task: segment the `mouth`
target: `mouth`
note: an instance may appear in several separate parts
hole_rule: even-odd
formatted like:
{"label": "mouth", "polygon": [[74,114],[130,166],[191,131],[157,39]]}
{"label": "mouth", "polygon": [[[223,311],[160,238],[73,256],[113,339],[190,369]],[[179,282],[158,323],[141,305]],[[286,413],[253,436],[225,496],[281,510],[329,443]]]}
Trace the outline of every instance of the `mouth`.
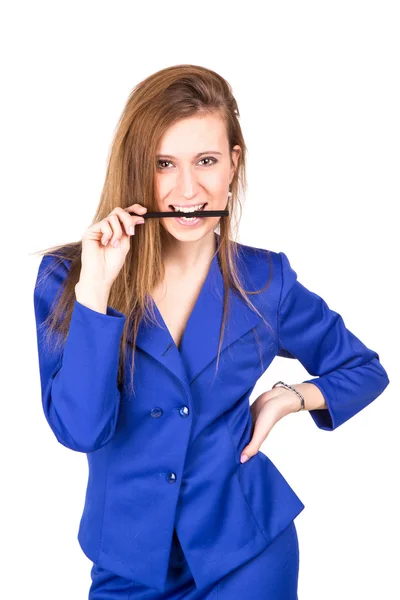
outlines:
{"label": "mouth", "polygon": [[187,213],[189,217],[191,215],[190,214],[196,211],[202,211],[206,207],[208,203],[206,202],[207,203],[194,205],[189,207],[187,205],[186,207],[181,205],[169,205],[169,211],[176,212],[177,212],[181,211]]}

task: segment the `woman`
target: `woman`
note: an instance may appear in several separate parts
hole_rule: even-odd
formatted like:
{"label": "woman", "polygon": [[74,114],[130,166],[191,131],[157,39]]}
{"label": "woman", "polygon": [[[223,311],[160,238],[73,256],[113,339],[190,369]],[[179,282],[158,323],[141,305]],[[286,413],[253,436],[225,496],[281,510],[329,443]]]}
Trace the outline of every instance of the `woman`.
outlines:
{"label": "woman", "polygon": [[[51,249],[40,264],[34,295],[43,407],[48,423],[60,444],[88,455],[89,479],[77,540],[93,564],[89,599],[209,599],[296,600],[299,557],[295,518],[305,507],[278,469],[259,448],[275,423],[286,415],[305,408],[320,429],[333,430],[381,395],[390,381],[375,352],[368,348],[345,327],[343,319],[316,294],[303,287],[285,254],[246,246],[233,241],[240,187],[245,188],[245,147],[237,105],[227,82],[215,72],[198,66],[179,65],[154,73],[132,91],[117,127],[99,207],[81,241]],[[260,377],[276,355],[299,359],[310,374],[318,376],[295,385],[278,382],[249,406],[249,396]],[[227,216],[145,218],[148,212],[183,210],[228,210]]]}

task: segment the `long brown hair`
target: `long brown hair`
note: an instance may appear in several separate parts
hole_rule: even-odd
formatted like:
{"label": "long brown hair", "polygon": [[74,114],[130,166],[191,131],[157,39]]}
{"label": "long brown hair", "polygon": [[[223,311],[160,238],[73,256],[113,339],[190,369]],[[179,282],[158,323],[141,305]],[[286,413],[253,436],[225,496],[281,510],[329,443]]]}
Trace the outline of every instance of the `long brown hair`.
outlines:
{"label": "long brown hair", "polygon": [[[137,202],[147,207],[149,211],[158,210],[155,195],[155,177],[156,153],[160,139],[169,126],[183,118],[216,114],[222,119],[226,127],[230,151],[237,143],[241,149],[231,187],[232,195],[228,201],[229,216],[220,219],[217,229],[220,236],[218,259],[224,282],[224,305],[216,368],[217,372],[227,314],[229,288],[240,294],[247,304],[271,327],[246,296],[263,292],[271,281],[272,267],[269,251],[270,276],[263,289],[247,292],[242,286],[237,266],[238,252],[237,237],[242,208],[240,195],[246,191],[246,147],[239,122],[239,110],[229,83],[217,73],[201,66],[183,64],[166,68],[151,75],[136,86],[130,94],[117,125],[109,154],[105,180],[100,199],[92,224],[104,219],[117,206],[125,208]],[[145,228],[136,227],[136,234],[130,238],[131,249],[121,270],[111,288],[108,304],[127,316],[122,336],[118,376],[118,385],[123,382],[127,354],[128,332],[133,336],[133,349],[141,318],[157,321],[148,295],[164,276],[163,251],[164,230],[157,219],[148,219]],[[55,349],[65,341],[75,300],[75,286],[80,277],[82,240],[40,250],[34,254],[56,257],[55,265],[66,259],[72,263],[57,296],[57,300],[45,321],[46,339]],[[135,352],[132,352],[131,373],[131,392],[134,393],[133,379]]]}

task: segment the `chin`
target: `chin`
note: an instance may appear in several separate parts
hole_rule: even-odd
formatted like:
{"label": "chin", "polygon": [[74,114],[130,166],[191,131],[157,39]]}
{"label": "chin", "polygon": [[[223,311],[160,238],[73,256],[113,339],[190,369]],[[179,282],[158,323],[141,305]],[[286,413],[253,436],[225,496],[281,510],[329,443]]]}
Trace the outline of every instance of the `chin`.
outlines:
{"label": "chin", "polygon": [[[168,234],[177,241],[184,242],[190,242],[197,241],[214,233],[214,231],[218,224],[218,217],[214,218],[207,218],[208,223],[201,222],[195,227],[186,227],[174,222],[165,224],[165,222],[162,225]],[[164,219],[167,221],[171,221],[171,219]],[[215,220],[215,223],[210,222]]]}

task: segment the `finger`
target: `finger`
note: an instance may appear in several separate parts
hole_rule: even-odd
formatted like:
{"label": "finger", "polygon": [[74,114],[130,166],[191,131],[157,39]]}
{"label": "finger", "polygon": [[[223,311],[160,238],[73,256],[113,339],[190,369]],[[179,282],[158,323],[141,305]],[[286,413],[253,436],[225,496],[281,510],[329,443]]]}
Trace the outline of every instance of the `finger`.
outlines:
{"label": "finger", "polygon": [[124,209],[126,211],[135,212],[141,215],[147,212],[147,207],[144,207],[143,205],[136,203],[134,204],[133,204]]}
{"label": "finger", "polygon": [[110,214],[107,218],[111,226],[112,230],[113,231],[112,236],[109,241],[111,245],[115,246],[117,241],[118,243],[123,234],[119,218],[117,214],[114,214],[110,213]]}
{"label": "finger", "polygon": [[86,229],[84,233],[83,238],[94,239],[98,240],[104,245],[106,245],[108,241],[111,238],[113,231],[110,225],[106,219],[102,219],[102,220],[95,223],[90,226]]}
{"label": "finger", "polygon": [[241,463],[244,463],[258,452],[260,447],[262,443],[257,443],[253,435],[253,437],[250,443],[245,447],[243,449],[241,453],[240,460]]}
{"label": "finger", "polygon": [[263,394],[260,396],[251,404],[250,409],[253,419],[254,423],[255,422],[266,401],[267,401],[266,396],[267,395]]}
{"label": "finger", "polygon": [[102,231],[101,243],[106,246],[111,238],[113,234],[113,231],[108,221],[106,220],[102,220],[101,223],[101,233]]}
{"label": "finger", "polygon": [[254,402],[252,402],[252,406],[254,406],[254,409],[257,411],[261,410],[261,409],[265,402],[268,398],[268,392],[262,392],[264,393],[260,394]]}
{"label": "finger", "polygon": [[241,455],[241,463],[244,454],[248,456],[249,458],[255,455],[267,437],[271,429],[271,426],[268,427],[265,423],[260,424],[260,421],[256,421],[252,426],[251,439],[248,445],[243,448]]}
{"label": "finger", "polygon": [[258,421],[254,424],[253,435],[250,443],[250,447],[252,451],[252,454],[255,454],[261,446],[265,440],[269,433],[270,428],[263,423],[263,424]]}
{"label": "finger", "polygon": [[[125,210],[120,207],[115,207],[110,214],[113,215],[117,215],[121,222],[124,228],[126,235],[131,235],[134,233],[134,229],[136,224],[142,224],[145,220],[139,215],[132,215]],[[133,227],[133,231],[131,233],[130,228]]]}

